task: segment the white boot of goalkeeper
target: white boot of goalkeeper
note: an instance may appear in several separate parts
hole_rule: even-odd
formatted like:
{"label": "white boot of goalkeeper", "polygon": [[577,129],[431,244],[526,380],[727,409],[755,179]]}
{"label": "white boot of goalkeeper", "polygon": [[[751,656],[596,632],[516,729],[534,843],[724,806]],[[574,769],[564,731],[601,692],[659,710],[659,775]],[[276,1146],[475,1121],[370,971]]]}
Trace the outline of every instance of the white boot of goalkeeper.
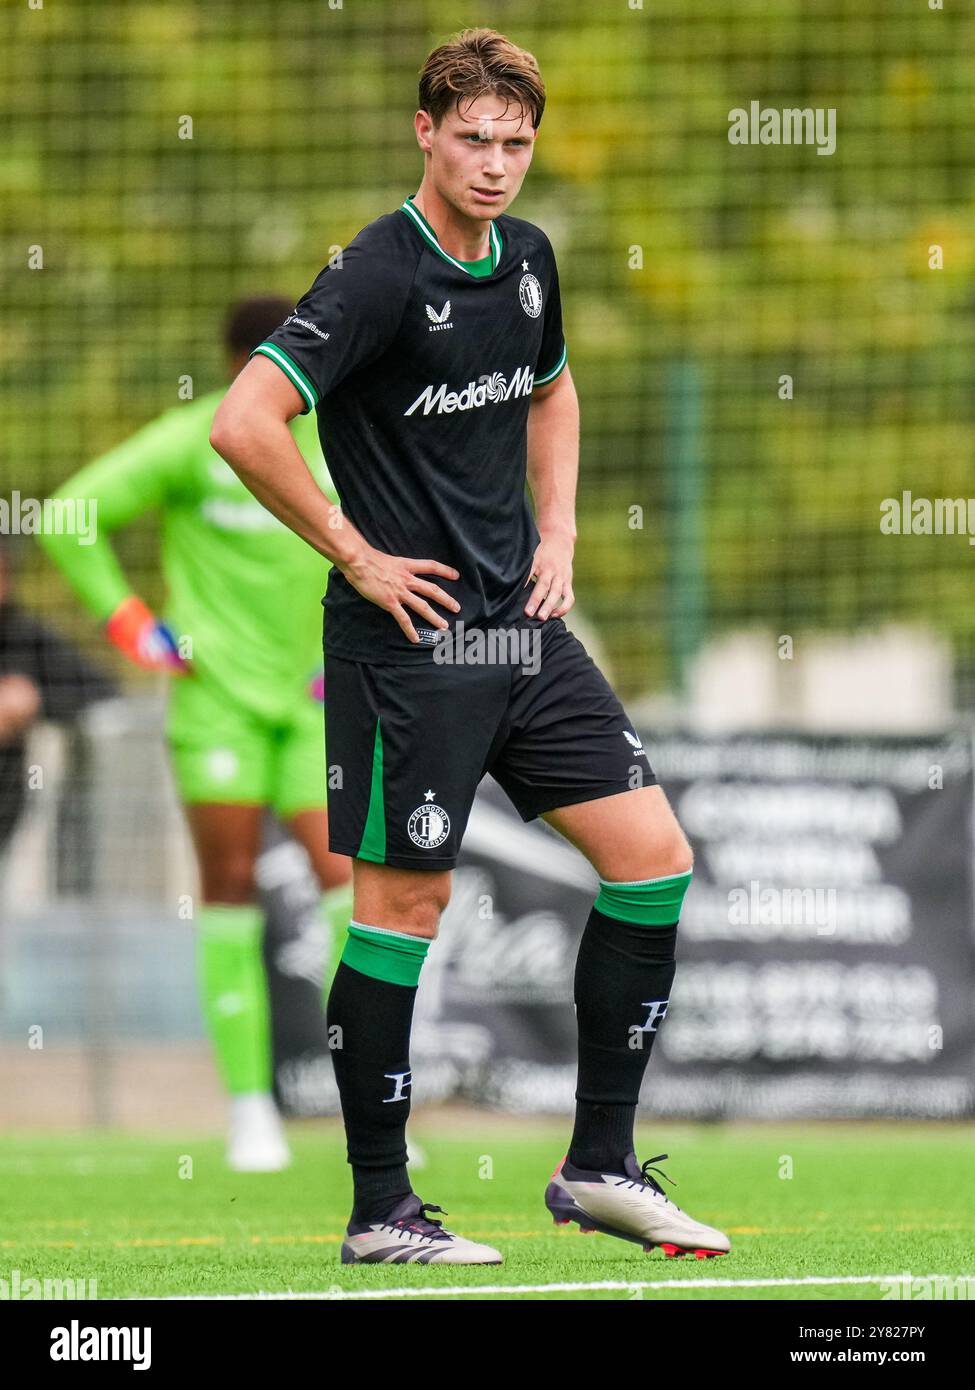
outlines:
{"label": "white boot of goalkeeper", "polygon": [[287,1168],[292,1160],[280,1114],[271,1095],[260,1093],[231,1097],[227,1157],[228,1166],[236,1172],[274,1172]]}

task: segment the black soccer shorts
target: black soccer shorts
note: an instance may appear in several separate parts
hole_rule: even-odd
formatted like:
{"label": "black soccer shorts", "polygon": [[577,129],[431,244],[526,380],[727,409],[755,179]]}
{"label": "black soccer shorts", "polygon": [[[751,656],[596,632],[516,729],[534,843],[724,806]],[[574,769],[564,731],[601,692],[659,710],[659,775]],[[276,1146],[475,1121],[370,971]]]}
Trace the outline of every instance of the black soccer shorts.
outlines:
{"label": "black soccer shorts", "polygon": [[354,661],[325,653],[325,693],[329,842],[332,852],[403,868],[443,871],[455,866],[477,787],[486,772],[498,781],[526,822],[544,812],[657,783],[648,758],[617,696],[584,648],[559,617],[529,626],[519,661],[466,660],[445,664],[434,661],[404,665],[381,665]]}

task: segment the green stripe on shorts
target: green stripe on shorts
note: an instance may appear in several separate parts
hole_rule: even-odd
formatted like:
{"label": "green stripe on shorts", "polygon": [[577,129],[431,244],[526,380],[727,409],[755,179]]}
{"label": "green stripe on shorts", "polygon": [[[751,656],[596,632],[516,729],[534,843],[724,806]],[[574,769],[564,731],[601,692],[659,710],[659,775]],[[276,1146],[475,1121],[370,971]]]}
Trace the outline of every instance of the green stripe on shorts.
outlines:
{"label": "green stripe on shorts", "polygon": [[386,826],[383,778],[383,748],[380,722],[377,717],[369,806],[357,857],[374,862],[385,863],[386,851]]}

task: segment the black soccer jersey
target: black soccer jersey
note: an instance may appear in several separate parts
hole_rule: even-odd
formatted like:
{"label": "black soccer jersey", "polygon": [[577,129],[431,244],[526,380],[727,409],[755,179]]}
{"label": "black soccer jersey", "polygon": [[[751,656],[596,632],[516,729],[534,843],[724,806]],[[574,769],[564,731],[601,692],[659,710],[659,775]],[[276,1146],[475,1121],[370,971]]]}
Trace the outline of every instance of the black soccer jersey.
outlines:
{"label": "black soccer jersey", "polygon": [[[542,230],[521,219],[501,214],[489,228],[493,271],[478,276],[441,248],[435,233],[409,197],[399,209],[368,224],[320,274],[289,317],[256,351],[278,364],[302,395],[307,411],[317,407],[321,444],[345,514],[371,545],[388,554],[438,560],[459,570],[459,581],[424,575],[461,602],[457,615],[432,604],[454,627],[503,627],[525,622],[526,583],[538,535],[525,492],[528,410],[533,387],[552,381],[566,365],[557,269],[551,244]],[[325,641],[328,652],[354,661],[403,663],[431,659],[436,634],[414,610],[407,609],[421,642],[412,644],[391,615],[361,596],[336,567],[331,569],[325,601]]]}

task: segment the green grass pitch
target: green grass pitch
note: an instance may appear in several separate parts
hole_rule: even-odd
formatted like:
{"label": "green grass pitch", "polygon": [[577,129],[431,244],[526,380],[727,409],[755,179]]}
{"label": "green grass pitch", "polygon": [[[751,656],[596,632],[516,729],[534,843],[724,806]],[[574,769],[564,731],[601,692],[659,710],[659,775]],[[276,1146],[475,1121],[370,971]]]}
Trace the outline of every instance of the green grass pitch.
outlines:
{"label": "green grass pitch", "polygon": [[665,1191],[694,1215],[730,1232],[733,1253],[717,1260],[673,1259],[599,1234],[583,1236],[575,1226],[555,1228],[541,1198],[549,1175],[565,1151],[566,1123],[466,1113],[457,1121],[431,1111],[415,1115],[410,1132],[425,1152],[425,1166],[412,1170],[413,1186],[423,1199],[446,1208],[448,1228],[498,1247],[505,1257],[502,1267],[341,1266],[338,1255],[352,1192],[341,1133],[336,1121],[292,1123],[293,1167],[280,1175],[234,1175],[225,1168],[220,1139],[102,1133],[6,1136],[0,1142],[0,1278],[96,1279],[98,1298],[171,1295],[322,1295],[334,1297],[462,1298],[467,1290],[489,1298],[684,1299],[879,1299],[883,1275],[975,1276],[975,1126],[901,1123],[754,1125],[641,1124],[638,1157],[669,1153],[661,1166],[679,1184]]}

